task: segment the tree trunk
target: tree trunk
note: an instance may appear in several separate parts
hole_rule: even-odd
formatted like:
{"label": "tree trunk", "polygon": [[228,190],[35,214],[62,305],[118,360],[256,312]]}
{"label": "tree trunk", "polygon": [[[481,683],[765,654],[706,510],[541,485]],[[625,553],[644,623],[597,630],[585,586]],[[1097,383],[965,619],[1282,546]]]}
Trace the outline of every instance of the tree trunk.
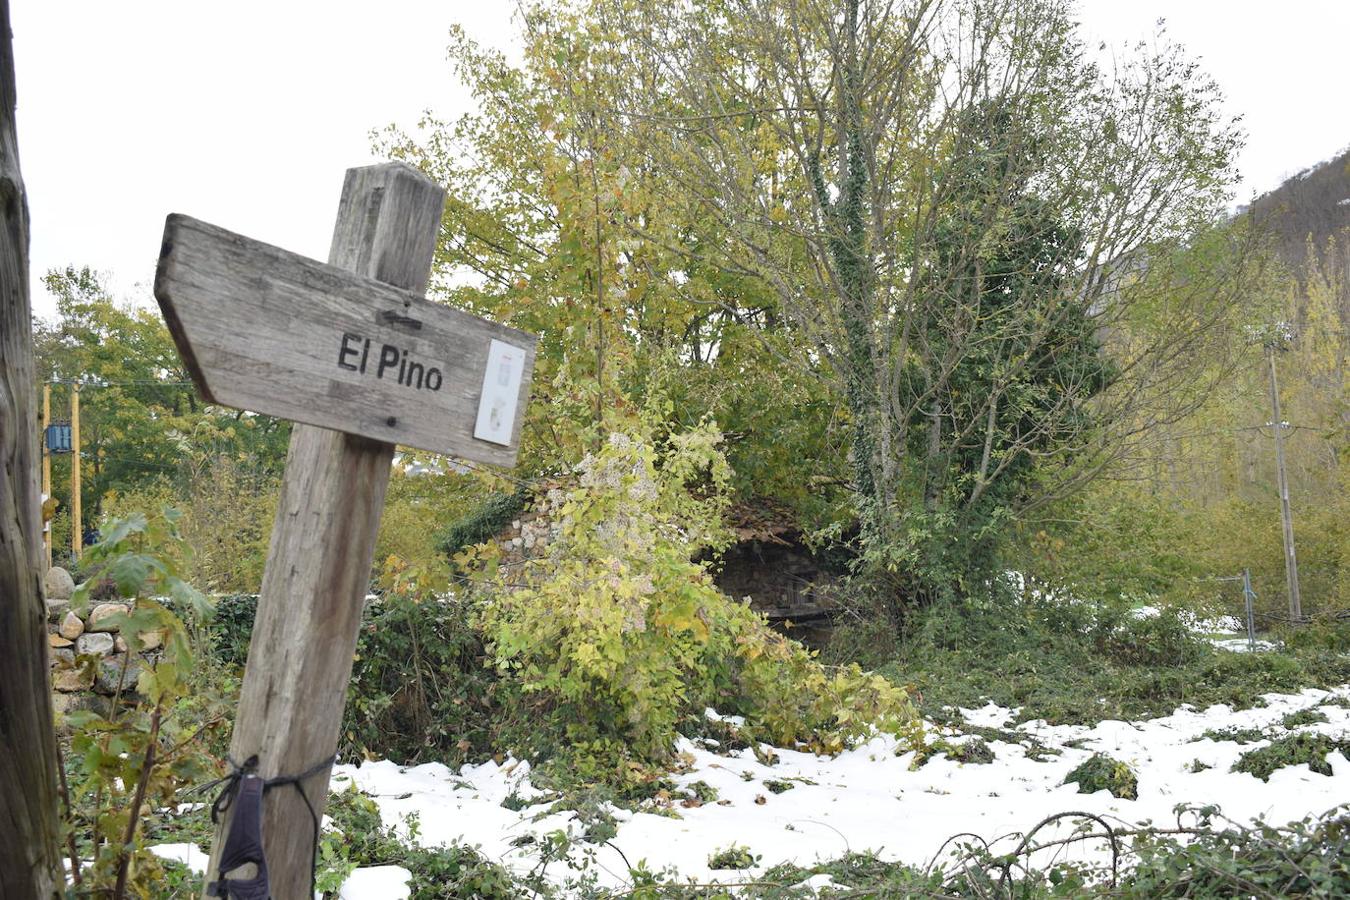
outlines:
{"label": "tree trunk", "polygon": [[864,524],[874,531],[885,522],[892,500],[878,483],[879,429],[878,387],[872,316],[874,281],[870,258],[865,209],[871,187],[864,146],[864,124],[860,103],[856,36],[859,28],[857,0],[851,0],[845,11],[846,44],[840,116],[843,126],[843,182],[838,200],[833,209],[830,249],[841,291],[841,316],[848,345],[846,353],[846,397],[853,420],[853,460],[855,489],[862,502]]}
{"label": "tree trunk", "polygon": [[0,0],[0,478],[0,658],[0,883],[0,897],[12,900],[60,897],[64,887],[58,845],[57,771],[46,643],[36,440],[37,422],[28,265],[28,216],[18,157],[15,119],[16,98],[8,0]]}

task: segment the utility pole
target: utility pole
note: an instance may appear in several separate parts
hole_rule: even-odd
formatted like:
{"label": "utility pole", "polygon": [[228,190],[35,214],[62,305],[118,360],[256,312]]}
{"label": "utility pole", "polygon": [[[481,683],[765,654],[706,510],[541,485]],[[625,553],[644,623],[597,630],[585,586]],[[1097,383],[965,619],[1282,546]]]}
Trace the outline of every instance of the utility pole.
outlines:
{"label": "utility pole", "polygon": [[47,382],[43,387],[43,399],[41,445],[42,470],[41,490],[44,502],[43,517],[43,557],[45,564],[44,572],[52,567],[52,535],[47,504],[51,503],[52,493],[50,450],[47,431],[51,424],[50,407],[51,386]]}
{"label": "utility pole", "polygon": [[1255,651],[1254,607],[1255,593],[1251,585],[1250,570],[1245,568],[1242,575],[1246,625],[1249,651]]}
{"label": "utility pole", "polygon": [[1298,575],[1284,451],[1284,430],[1286,426],[1282,417],[1278,390],[1275,358],[1276,348],[1273,344],[1268,347],[1270,383],[1278,485],[1281,507],[1284,552],[1290,617],[1292,621],[1299,621],[1302,617]]}
{"label": "utility pole", "polygon": [[71,406],[71,437],[72,447],[71,476],[72,493],[71,500],[72,505],[71,512],[72,543],[73,557],[77,561],[81,558],[83,545],[81,499],[81,461],[79,411],[79,383],[72,383]]}

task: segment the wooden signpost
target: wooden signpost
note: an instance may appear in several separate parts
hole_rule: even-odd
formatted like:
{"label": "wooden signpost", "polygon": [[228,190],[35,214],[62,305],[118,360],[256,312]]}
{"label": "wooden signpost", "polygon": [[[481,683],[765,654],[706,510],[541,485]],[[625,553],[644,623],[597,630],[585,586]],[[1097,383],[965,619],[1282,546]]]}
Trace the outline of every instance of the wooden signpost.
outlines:
{"label": "wooden signpost", "polygon": [[[428,302],[424,298],[444,204],[444,191],[411,166],[393,163],[347,171],[328,266],[184,216],[168,216],[154,293],[194,382],[206,400],[297,421],[293,430],[231,745],[231,758],[240,762],[256,754],[262,778],[300,774],[334,756],[395,443],[502,466],[514,465],[534,358],[535,337]],[[296,790],[269,791],[264,804],[264,836],[274,900],[301,900],[310,890],[313,831],[311,814]],[[327,798],[328,765],[300,785],[320,816]],[[208,878],[213,880],[229,819],[228,811],[215,836]]]}

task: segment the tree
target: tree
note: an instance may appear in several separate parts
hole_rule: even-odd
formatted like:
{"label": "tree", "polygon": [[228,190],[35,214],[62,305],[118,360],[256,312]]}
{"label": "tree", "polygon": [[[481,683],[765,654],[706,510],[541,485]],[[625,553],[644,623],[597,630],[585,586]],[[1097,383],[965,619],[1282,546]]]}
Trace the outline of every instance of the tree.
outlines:
{"label": "tree", "polygon": [[46,900],[62,895],[64,884],[58,848],[57,760],[48,675],[40,543],[33,352],[28,287],[28,218],[25,193],[18,159],[15,115],[16,99],[8,0],[0,0],[0,478],[0,656],[0,735],[4,736],[5,752],[0,755],[0,895],[17,900]]}
{"label": "tree", "polygon": [[[923,344],[953,361],[942,389],[933,391],[920,366],[911,366],[898,386],[908,402],[909,456],[925,462],[921,471],[923,509],[936,524],[919,563],[925,571],[950,577],[991,577],[1004,522],[999,520],[1034,491],[1038,453],[1054,451],[1058,436],[1092,429],[1094,414],[1088,404],[1111,382],[1113,368],[1084,305],[1062,289],[1070,274],[1061,261],[1082,238],[1022,180],[1005,176],[1006,169],[1023,166],[1012,158],[1007,136],[1016,127],[1000,109],[971,109],[962,131],[976,152],[953,163],[966,168],[952,177],[952,201],[935,232],[939,265],[946,274],[942,309],[924,324]],[[981,215],[991,182],[1001,194],[993,201],[1010,210],[1011,227],[978,258],[964,253],[964,237],[979,226],[970,217]],[[934,433],[933,418],[976,425],[943,441]],[[979,296],[980,316],[966,323],[966,297]],[[1077,402],[1070,415],[1058,415],[1069,384]],[[1002,359],[1010,356],[1024,361],[1020,368],[1009,372]],[[1040,428],[1042,422],[1061,418],[1056,431]],[[1014,448],[1022,435],[1029,435],[1020,453]],[[927,406],[911,399],[931,395]]]}
{"label": "tree", "polygon": [[528,473],[566,468],[599,445],[607,431],[656,394],[670,403],[669,425],[680,428],[710,416],[724,429],[740,498],[768,495],[789,501],[805,516],[827,518],[841,482],[835,444],[839,410],[817,363],[784,324],[776,293],[753,273],[698,250],[726,243],[721,227],[700,212],[661,168],[651,165],[638,135],[615,125],[611,111],[634,87],[657,77],[639,69],[594,16],[542,5],[526,11],[523,61],[519,67],[455,34],[450,58],[478,101],[478,111],[451,122],[425,120],[419,134],[387,133],[382,150],[414,163],[447,186],[449,195],[438,257],[438,292],[452,304],[542,334],[521,469]]}
{"label": "tree", "polygon": [[[781,309],[832,373],[851,417],[852,483],[874,572],[901,572],[925,596],[975,573],[934,570],[927,564],[947,541],[982,537],[1013,518],[1087,483],[1139,433],[1182,416],[1206,395],[1190,361],[1221,352],[1247,267],[1243,230],[1215,230],[1240,137],[1218,111],[1218,91],[1174,46],[1141,47],[1110,73],[1093,64],[1075,31],[1071,5],[1060,0],[849,0],[842,4],[800,0],[636,0],[620,9],[601,3],[591,7],[642,70],[661,73],[659,81],[630,91],[611,114],[728,239],[713,249],[714,260],[752,272],[777,293]],[[1206,269],[1184,250],[1205,236],[1232,245]],[[1092,363],[1095,340],[1110,363]]]}
{"label": "tree", "polygon": [[[1333,265],[1334,247],[1324,245],[1320,254],[1310,240],[1298,266],[1272,264],[1249,289],[1247,340],[1237,361],[1203,405],[1180,421],[1154,429],[1087,491],[1021,521],[1026,554],[1014,567],[1079,597],[1109,596],[1187,602],[1219,600],[1240,616],[1243,596],[1234,583],[1214,580],[1250,570],[1260,612],[1287,615],[1285,564],[1274,455],[1266,343],[1277,345],[1282,416],[1291,424],[1284,438],[1305,611],[1316,617],[1334,615],[1350,606],[1350,455],[1346,438],[1350,415],[1345,387],[1350,344],[1339,308],[1346,287]],[[1275,234],[1270,252],[1284,257],[1286,235]]]}
{"label": "tree", "polygon": [[[608,412],[640,401],[656,381],[676,385],[676,419],[696,410],[717,412],[736,467],[761,464],[756,483],[805,495],[845,481],[872,572],[897,573],[920,596],[975,583],[993,569],[1010,521],[1085,485],[1144,435],[1200,404],[1223,367],[1198,368],[1228,354],[1249,260],[1247,228],[1216,226],[1239,141],[1235,126],[1218,115],[1218,90],[1166,39],[1141,47],[1109,73],[1092,63],[1063,0],[848,0],[559,1],[527,6],[522,67],[458,42],[451,53],[486,111],[451,124],[428,122],[420,140],[394,133],[388,145],[451,186],[441,263],[453,300],[543,333],[541,379],[551,393],[531,427],[554,429],[559,421],[593,422],[568,459],[595,445]],[[784,371],[793,373],[791,390],[761,389]],[[765,428],[783,420],[803,423],[787,436]],[[775,455],[770,444],[784,436],[794,452]],[[543,444],[563,451],[570,444],[550,432]],[[953,560],[948,546],[972,550]]]}
{"label": "tree", "polygon": [[[136,492],[162,482],[181,495],[193,494],[191,481],[204,479],[220,460],[240,475],[279,475],[289,432],[288,425],[272,418],[200,403],[164,323],[156,312],[111,298],[98,275],[85,267],[49,271],[42,281],[57,300],[57,318],[36,324],[35,339],[39,379],[52,385],[54,417],[68,403],[72,384],[80,384],[82,450],[80,462],[88,525],[97,520],[109,492]],[[70,509],[66,493],[71,455],[53,457],[53,485],[62,509]]]}

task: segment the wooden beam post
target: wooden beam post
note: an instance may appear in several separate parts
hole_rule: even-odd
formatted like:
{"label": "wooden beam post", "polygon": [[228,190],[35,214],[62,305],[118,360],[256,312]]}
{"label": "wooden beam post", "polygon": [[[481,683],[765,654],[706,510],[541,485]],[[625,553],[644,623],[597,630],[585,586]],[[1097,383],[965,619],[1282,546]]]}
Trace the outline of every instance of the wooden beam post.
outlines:
{"label": "wooden beam post", "polygon": [[41,522],[37,452],[32,426],[36,421],[36,384],[29,289],[28,212],[19,162],[15,119],[16,97],[8,0],[0,0],[0,748],[0,897],[10,900],[48,900],[65,895],[58,844],[57,755],[50,690],[40,534]]}
{"label": "wooden beam post", "polygon": [[[230,756],[239,763],[256,754],[262,778],[300,774],[335,754],[364,600],[368,590],[374,545],[394,452],[394,445],[298,423],[294,428],[255,621]],[[329,263],[420,294],[426,290],[444,203],[444,191],[406,163],[394,163],[348,170],[339,208]],[[314,837],[311,816],[297,792],[289,787],[266,794],[263,837],[269,864],[272,897],[276,900],[308,900]],[[301,785],[318,815],[323,815],[331,769],[326,766]],[[216,833],[207,878],[213,881],[231,817],[227,812]]]}

